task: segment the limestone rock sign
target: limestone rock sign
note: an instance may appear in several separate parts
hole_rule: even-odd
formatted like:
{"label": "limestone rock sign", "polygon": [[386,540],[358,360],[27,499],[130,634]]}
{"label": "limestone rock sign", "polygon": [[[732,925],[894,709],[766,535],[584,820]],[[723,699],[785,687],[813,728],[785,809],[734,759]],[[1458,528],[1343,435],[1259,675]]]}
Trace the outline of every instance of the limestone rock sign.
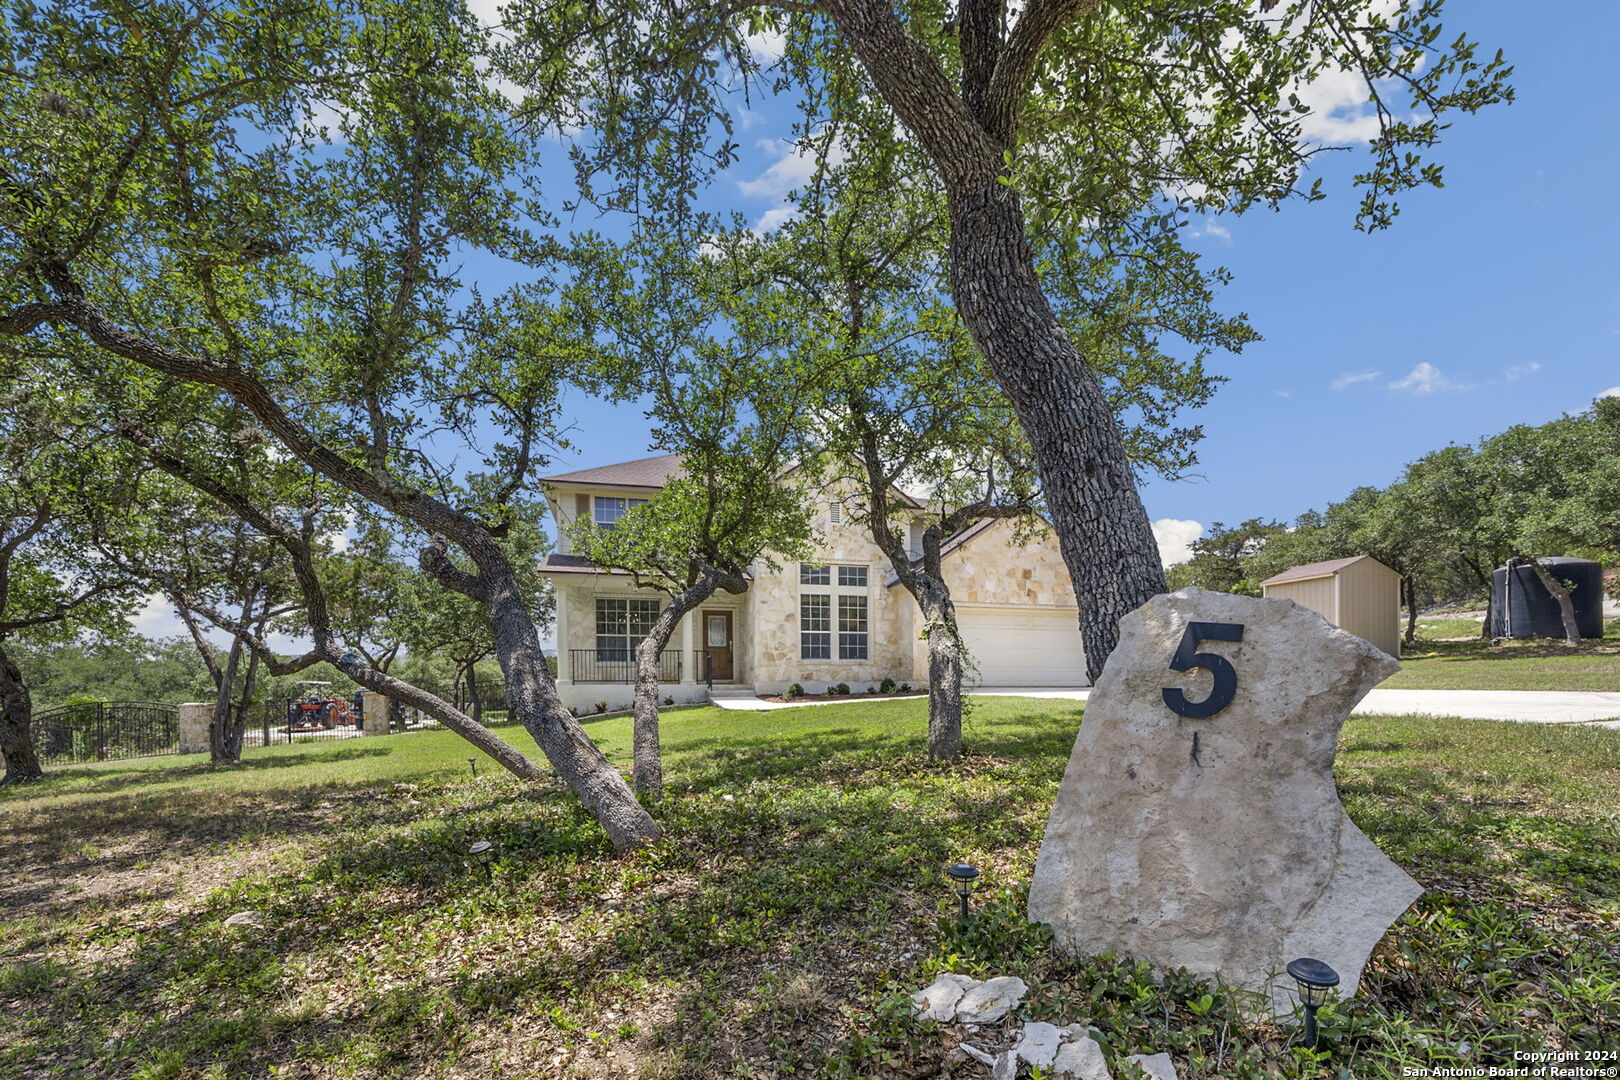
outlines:
{"label": "limestone rock sign", "polygon": [[1272,980],[1291,958],[1313,955],[1341,973],[1341,993],[1353,994],[1371,948],[1423,890],[1352,823],[1341,806],[1332,776],[1337,736],[1353,705],[1400,665],[1384,652],[1289,600],[1252,598],[1191,589],[1156,597],[1120,621],[1121,638],[1091,695],[1039,853],[1029,900],[1030,918],[1053,926],[1060,949],[1083,955],[1113,950],[1164,969],[1180,967],[1270,996],[1274,1011],[1285,1015],[1293,1006],[1289,979]]}

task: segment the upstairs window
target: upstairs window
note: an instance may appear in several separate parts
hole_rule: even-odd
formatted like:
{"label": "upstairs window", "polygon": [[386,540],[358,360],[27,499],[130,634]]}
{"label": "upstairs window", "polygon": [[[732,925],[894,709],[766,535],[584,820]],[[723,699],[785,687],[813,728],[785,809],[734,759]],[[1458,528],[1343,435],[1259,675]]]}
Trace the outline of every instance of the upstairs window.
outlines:
{"label": "upstairs window", "polygon": [[802,563],[800,567],[800,585],[811,585],[826,586],[831,584],[831,571],[829,566],[806,564]]}
{"label": "upstairs window", "polygon": [[867,588],[867,566],[840,565],[838,569],[838,585],[842,588]]}
{"label": "upstairs window", "polygon": [[598,528],[613,530],[618,522],[631,508],[645,503],[647,499],[603,496],[596,496],[593,501],[594,521]]}

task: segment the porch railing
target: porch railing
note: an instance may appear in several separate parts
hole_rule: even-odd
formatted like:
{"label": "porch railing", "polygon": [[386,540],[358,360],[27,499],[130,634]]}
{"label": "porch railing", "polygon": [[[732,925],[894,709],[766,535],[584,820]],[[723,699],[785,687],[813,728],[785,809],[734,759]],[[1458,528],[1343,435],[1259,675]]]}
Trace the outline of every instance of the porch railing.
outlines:
{"label": "porch railing", "polygon": [[[636,659],[633,651],[620,649],[569,649],[569,674],[573,682],[634,683],[636,678]],[[659,682],[676,683],[681,680],[682,650],[666,650],[660,654],[659,671]]]}

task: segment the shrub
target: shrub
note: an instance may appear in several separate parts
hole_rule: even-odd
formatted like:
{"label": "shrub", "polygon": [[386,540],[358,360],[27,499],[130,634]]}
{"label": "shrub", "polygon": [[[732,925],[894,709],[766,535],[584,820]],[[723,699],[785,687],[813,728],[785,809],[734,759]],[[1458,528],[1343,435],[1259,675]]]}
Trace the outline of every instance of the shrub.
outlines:
{"label": "shrub", "polygon": [[897,688],[897,682],[891,677],[885,677],[880,684],[881,693],[892,694],[896,692]]}
{"label": "shrub", "polygon": [[803,686],[797,683],[793,683],[781,695],[784,701],[789,701],[805,695]]}
{"label": "shrub", "polygon": [[595,703],[595,709],[598,714],[606,713],[608,705],[606,701],[599,701]]}
{"label": "shrub", "polygon": [[877,689],[874,685],[869,685],[866,690],[866,694],[873,695],[877,693]]}
{"label": "shrub", "polygon": [[832,688],[830,692],[834,692],[839,695],[846,696],[850,694],[850,686],[846,683],[839,683],[836,687]]}
{"label": "shrub", "polygon": [[671,695],[669,695],[664,698],[664,703],[667,707],[675,704],[675,698]]}
{"label": "shrub", "polygon": [[911,684],[907,683],[901,683],[898,688],[899,693],[909,693],[913,690]]}

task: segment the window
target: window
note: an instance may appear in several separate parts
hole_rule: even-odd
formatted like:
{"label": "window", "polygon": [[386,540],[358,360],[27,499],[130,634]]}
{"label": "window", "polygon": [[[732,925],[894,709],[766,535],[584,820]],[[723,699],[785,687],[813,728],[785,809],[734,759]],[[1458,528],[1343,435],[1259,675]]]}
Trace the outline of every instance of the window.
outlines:
{"label": "window", "polygon": [[839,653],[841,659],[868,659],[868,598],[863,595],[839,595],[838,602]]}
{"label": "window", "polygon": [[831,635],[830,596],[826,594],[806,594],[801,597],[801,655],[803,659],[831,659]]}
{"label": "window", "polygon": [[[834,567],[801,564],[801,659],[869,660],[868,599],[866,594],[869,578],[868,567],[860,565],[839,565],[833,574]],[[837,652],[833,652],[834,636],[833,617],[836,610]]]}
{"label": "window", "polygon": [[649,634],[658,614],[658,601],[654,599],[604,599],[596,600],[596,658],[600,661],[626,661],[634,659],[634,650]]}
{"label": "window", "polygon": [[635,498],[596,496],[593,501],[594,511],[594,521],[597,527],[610,530],[615,528],[618,521],[633,507],[644,504],[647,500]]}

